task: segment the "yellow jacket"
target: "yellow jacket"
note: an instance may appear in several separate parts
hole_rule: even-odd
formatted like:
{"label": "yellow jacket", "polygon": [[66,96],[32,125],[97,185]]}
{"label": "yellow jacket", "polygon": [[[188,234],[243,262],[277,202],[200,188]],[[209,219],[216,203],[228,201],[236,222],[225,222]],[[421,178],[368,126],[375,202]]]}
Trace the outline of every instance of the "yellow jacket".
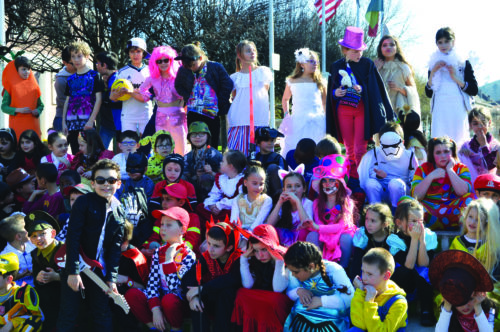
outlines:
{"label": "yellow jacket", "polygon": [[406,297],[405,291],[390,279],[387,284],[387,290],[375,298],[375,302],[366,302],[365,299],[366,291],[357,288],[351,303],[350,315],[352,324],[357,327],[368,332],[383,331],[393,332],[402,327],[406,326],[407,313],[408,305],[406,299],[400,299],[394,302],[390,308],[388,313],[383,322],[377,312],[378,307],[383,305],[393,296],[399,294]]}

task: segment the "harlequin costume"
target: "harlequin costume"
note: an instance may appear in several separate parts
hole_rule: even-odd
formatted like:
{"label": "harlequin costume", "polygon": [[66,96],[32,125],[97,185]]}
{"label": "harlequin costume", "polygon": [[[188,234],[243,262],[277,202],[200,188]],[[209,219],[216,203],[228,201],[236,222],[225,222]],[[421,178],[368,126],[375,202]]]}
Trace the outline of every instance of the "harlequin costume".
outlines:
{"label": "harlequin costume", "polygon": [[[13,282],[10,286],[8,291],[4,294],[0,294],[0,327],[6,325],[8,321],[12,322],[14,328],[10,331],[19,332],[41,331],[43,316],[39,306],[39,299],[37,293],[34,288],[26,284],[22,286],[17,285]],[[19,270],[19,261],[14,253],[0,254],[0,274],[3,275],[10,272]]]}
{"label": "harlequin costume", "polygon": [[[28,79],[21,78],[16,68],[13,60],[7,64],[2,75],[2,84],[4,88],[2,95],[2,111],[9,115],[9,127],[13,129],[17,134],[17,140],[25,130],[32,129],[41,137],[39,117],[44,107],[41,98],[41,91],[32,70],[31,69]],[[36,117],[30,113],[16,113],[14,109],[23,107],[28,107],[32,110],[37,109],[39,113]]]}
{"label": "harlequin costume", "polygon": [[[462,196],[457,196],[454,191],[448,173],[444,178],[436,179],[430,185],[424,198],[420,201],[424,208],[424,220],[425,226],[433,230],[449,230],[458,229],[461,210],[473,200],[475,196],[472,190],[472,184],[469,170],[464,164],[456,163],[453,167],[453,171],[463,180],[468,184],[468,192]],[[412,184],[412,196],[416,187],[429,174],[437,168],[431,163],[427,162],[416,169]]]}

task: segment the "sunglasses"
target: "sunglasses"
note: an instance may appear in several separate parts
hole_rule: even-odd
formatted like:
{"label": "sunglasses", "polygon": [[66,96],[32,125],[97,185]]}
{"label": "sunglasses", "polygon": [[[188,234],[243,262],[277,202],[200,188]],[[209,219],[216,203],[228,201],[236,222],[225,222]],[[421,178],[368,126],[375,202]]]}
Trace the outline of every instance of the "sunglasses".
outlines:
{"label": "sunglasses", "polygon": [[166,58],[164,59],[160,59],[156,60],[156,64],[158,64],[158,65],[163,63],[168,64],[170,61],[170,59]]}
{"label": "sunglasses", "polygon": [[119,180],[113,177],[110,177],[106,179],[107,178],[101,177],[97,177],[96,179],[95,177],[95,181],[98,185],[102,185],[106,183],[113,185],[114,184]]}

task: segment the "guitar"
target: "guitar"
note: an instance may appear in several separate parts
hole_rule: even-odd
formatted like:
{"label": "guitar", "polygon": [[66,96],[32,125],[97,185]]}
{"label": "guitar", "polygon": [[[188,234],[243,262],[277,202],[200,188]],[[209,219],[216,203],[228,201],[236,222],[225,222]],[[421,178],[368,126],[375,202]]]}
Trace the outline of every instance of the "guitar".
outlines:
{"label": "guitar", "polygon": [[[80,262],[80,272],[84,273],[88,277],[99,287],[106,292],[110,289],[108,285],[92,270],[96,268],[103,269],[102,265],[97,261],[91,259],[86,256],[80,247],[80,256],[79,254]],[[118,305],[127,315],[131,309],[128,304],[123,295],[112,292],[106,294],[108,294],[117,306]],[[66,262],[66,244],[63,244],[59,250],[56,253],[54,257],[57,266],[64,269]]]}

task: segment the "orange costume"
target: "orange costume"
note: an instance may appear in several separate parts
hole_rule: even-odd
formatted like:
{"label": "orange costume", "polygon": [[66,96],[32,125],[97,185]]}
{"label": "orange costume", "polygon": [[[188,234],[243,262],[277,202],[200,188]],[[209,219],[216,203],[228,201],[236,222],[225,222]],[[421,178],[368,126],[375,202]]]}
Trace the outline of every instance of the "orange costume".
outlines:
{"label": "orange costume", "polygon": [[4,89],[2,93],[3,99],[1,108],[4,113],[9,114],[9,127],[15,130],[18,140],[21,133],[31,128],[41,137],[39,118],[31,113],[16,113],[15,108],[29,107],[31,109],[38,109],[40,115],[43,108],[43,104],[40,99],[41,95],[41,91],[31,69],[28,79],[21,78],[17,71],[13,60],[7,64],[2,76],[2,82]]}

